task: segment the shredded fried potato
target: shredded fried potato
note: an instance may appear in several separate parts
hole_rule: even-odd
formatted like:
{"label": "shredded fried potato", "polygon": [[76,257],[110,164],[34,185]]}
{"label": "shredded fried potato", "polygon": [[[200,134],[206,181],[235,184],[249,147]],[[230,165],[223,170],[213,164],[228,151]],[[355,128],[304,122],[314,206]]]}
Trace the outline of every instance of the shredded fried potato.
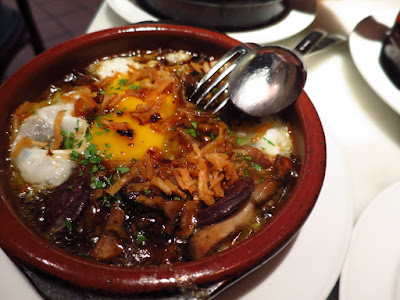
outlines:
{"label": "shredded fried potato", "polygon": [[10,155],[11,158],[13,159],[17,158],[25,147],[28,148],[33,147],[31,146],[46,147],[48,143],[44,142],[34,141],[29,138],[30,137],[24,136],[26,137],[21,138],[18,142],[13,149],[13,150]]}
{"label": "shredded fried potato", "polygon": [[23,149],[23,148],[28,147],[28,148],[32,146],[32,141],[29,137],[25,137],[21,139],[20,139],[16,145],[11,153],[11,158],[15,159],[16,158],[19,156]]}
{"label": "shredded fried potato", "polygon": [[62,121],[64,117],[65,113],[65,111],[61,110],[63,111],[59,111],[55,119],[54,124],[54,141],[52,145],[52,148],[55,149],[59,149],[63,141],[62,129],[61,127]]}

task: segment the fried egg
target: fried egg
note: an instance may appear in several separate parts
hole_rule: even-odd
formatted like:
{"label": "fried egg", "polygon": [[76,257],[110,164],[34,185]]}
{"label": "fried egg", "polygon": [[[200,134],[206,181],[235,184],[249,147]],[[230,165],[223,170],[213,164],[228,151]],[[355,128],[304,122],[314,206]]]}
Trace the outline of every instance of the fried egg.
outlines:
{"label": "fried egg", "polygon": [[134,66],[137,69],[143,68],[141,64],[135,61],[133,57],[116,57],[106,60],[98,61],[90,65],[88,69],[90,73],[94,74],[100,79],[104,79],[104,78],[113,76],[118,73],[122,74],[126,74],[130,70],[130,66]]}
{"label": "fried egg", "polygon": [[[165,149],[165,143],[166,135],[153,129],[152,123],[143,123],[131,114],[136,112],[139,106],[154,105],[159,105],[155,117],[156,122],[157,118],[166,119],[175,114],[175,98],[171,95],[167,93],[160,93],[160,94],[141,99],[136,97],[128,96],[121,99],[112,112],[98,117],[92,126],[90,130],[92,137],[92,143],[96,145],[99,150],[103,160],[120,164],[132,160],[143,158],[150,148],[155,147],[161,150]],[[136,82],[129,85],[126,84],[128,74],[124,74],[118,76],[109,86],[105,92],[109,94],[123,95],[129,89],[133,89],[138,88],[140,82]],[[113,122],[114,126],[103,126],[104,123],[109,124]],[[125,129],[116,129],[121,126]]]}
{"label": "fried egg", "polygon": [[[33,184],[41,188],[53,188],[63,183],[70,176],[75,163],[70,160],[70,154],[72,150],[51,150],[37,146],[23,148],[21,152],[15,160],[15,166],[19,169],[21,178],[26,182]],[[76,139],[82,139],[89,125],[86,120],[72,116],[74,107],[72,103],[67,103],[60,101],[55,104],[37,109],[35,113],[24,120],[12,145],[11,152],[18,142],[25,137],[29,137],[32,141],[36,141],[51,144],[54,138],[54,123],[58,112],[65,111],[61,126],[62,131],[69,133],[73,132]],[[81,148],[73,150],[82,152],[87,143],[82,143]]]}

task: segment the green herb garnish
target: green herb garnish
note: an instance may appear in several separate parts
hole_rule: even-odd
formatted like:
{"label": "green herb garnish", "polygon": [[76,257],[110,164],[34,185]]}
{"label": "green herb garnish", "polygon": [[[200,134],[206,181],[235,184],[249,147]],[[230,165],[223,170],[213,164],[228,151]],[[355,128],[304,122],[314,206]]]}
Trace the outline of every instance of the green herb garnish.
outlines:
{"label": "green herb garnish", "polygon": [[184,133],[185,132],[189,134],[194,137],[197,137],[197,133],[196,133],[195,129],[191,128],[189,129],[184,129]]}
{"label": "green herb garnish", "polygon": [[268,139],[264,137],[263,139],[269,143],[270,145],[275,146],[275,144],[271,141]]}
{"label": "green herb garnish", "polygon": [[64,222],[66,227],[67,227],[68,230],[72,230],[72,223],[70,219],[68,218],[66,218]]}
{"label": "green herb garnish", "polygon": [[122,175],[128,172],[129,172],[130,168],[128,167],[117,167],[115,170],[120,172]]}
{"label": "green herb garnish", "polygon": [[70,154],[70,158],[73,162],[74,161],[80,158],[81,154],[74,150],[72,150],[72,152]]}
{"label": "green herb garnish", "polygon": [[255,170],[260,171],[262,170],[262,167],[260,165],[253,163],[251,163],[252,166]]}
{"label": "green herb garnish", "polygon": [[136,244],[139,246],[144,244],[147,240],[147,238],[145,237],[143,232],[141,231],[140,230],[137,234],[136,239]]}
{"label": "green herb garnish", "polygon": [[140,85],[131,83],[129,86],[129,90],[130,89],[136,90],[140,88]]}
{"label": "green herb garnish", "polygon": [[91,179],[90,187],[93,189],[102,189],[106,187],[106,183],[100,180],[98,177],[94,176]]}

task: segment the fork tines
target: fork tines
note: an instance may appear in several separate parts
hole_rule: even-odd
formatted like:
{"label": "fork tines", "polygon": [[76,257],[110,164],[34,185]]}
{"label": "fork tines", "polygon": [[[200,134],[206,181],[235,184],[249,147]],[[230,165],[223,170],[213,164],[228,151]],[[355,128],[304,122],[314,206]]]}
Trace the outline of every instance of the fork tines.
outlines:
{"label": "fork tines", "polygon": [[[258,45],[249,43],[241,44],[228,51],[223,57],[221,57],[218,61],[204,76],[197,84],[195,90],[190,96],[190,100],[198,105],[216,88],[219,89],[212,95],[211,99],[204,105],[205,110],[207,108],[217,99],[224,93],[227,91],[229,85],[228,81],[223,84],[223,86],[219,87],[218,86],[232,71],[236,66],[237,60],[245,54],[250,50],[259,47]],[[229,100],[228,93],[225,98],[221,101],[217,107],[213,112],[214,113],[218,112]],[[222,71],[221,71],[226,64],[228,66]],[[230,62],[229,66],[227,64]],[[216,75],[217,77],[213,79]]]}

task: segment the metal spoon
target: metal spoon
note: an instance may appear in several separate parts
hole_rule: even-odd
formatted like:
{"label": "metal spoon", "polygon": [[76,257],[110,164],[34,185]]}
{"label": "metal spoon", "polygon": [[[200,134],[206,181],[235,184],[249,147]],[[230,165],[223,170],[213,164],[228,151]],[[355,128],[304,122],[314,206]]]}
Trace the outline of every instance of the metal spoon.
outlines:
{"label": "metal spoon", "polygon": [[231,102],[238,108],[247,114],[258,117],[270,115],[281,111],[296,101],[303,90],[306,81],[307,73],[306,67],[301,56],[306,54],[312,50],[325,35],[324,33],[317,31],[306,37],[294,50],[290,50],[284,47],[278,46],[267,46],[254,49],[250,51],[239,59],[236,66],[230,75],[228,92]]}
{"label": "metal spoon", "polygon": [[[306,78],[306,68],[300,56],[310,53],[316,53],[328,47],[342,42],[346,40],[344,36],[328,34],[322,30],[314,30],[303,39],[293,51],[281,46],[262,46],[252,43],[243,43],[228,51],[203,77],[197,84],[193,92],[189,97],[193,103],[200,106],[209,95],[211,97],[202,108],[207,109],[220,100],[212,113],[217,113],[230,101],[246,114],[258,117],[267,116],[282,110],[294,102],[303,90]],[[229,75],[229,79],[224,84],[224,79]]]}

